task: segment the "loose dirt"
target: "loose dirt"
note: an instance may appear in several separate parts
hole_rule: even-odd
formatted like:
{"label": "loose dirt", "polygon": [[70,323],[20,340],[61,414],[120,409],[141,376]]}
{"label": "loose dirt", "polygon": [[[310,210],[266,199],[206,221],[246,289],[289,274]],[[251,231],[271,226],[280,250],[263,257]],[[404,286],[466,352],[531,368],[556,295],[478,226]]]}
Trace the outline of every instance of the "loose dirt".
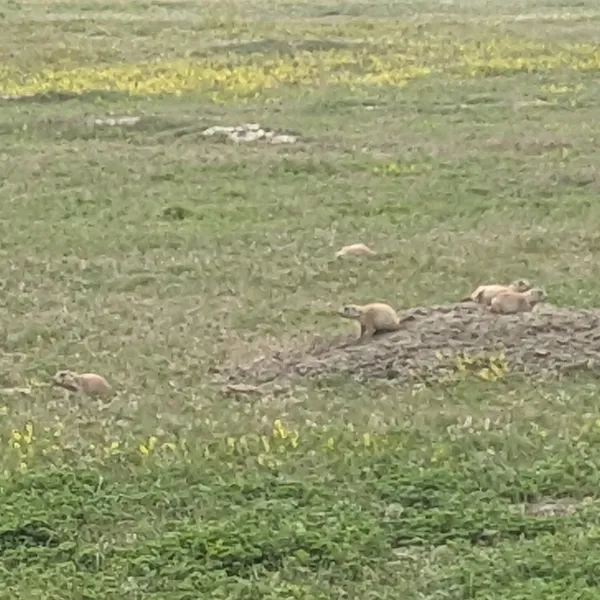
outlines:
{"label": "loose dirt", "polygon": [[533,312],[514,315],[493,315],[474,302],[415,308],[404,313],[414,315],[415,319],[407,322],[404,330],[378,336],[366,344],[356,344],[356,334],[341,338],[315,340],[311,347],[262,358],[246,366],[226,366],[220,372],[220,381],[259,384],[272,381],[291,381],[304,378],[315,379],[342,375],[361,381],[376,378],[394,379],[401,383],[441,380],[456,371],[456,356],[465,353],[470,356],[482,353],[491,357],[505,354],[509,372],[520,372],[530,375],[554,375],[576,370],[600,369],[600,310],[560,308],[547,304],[538,305]]}

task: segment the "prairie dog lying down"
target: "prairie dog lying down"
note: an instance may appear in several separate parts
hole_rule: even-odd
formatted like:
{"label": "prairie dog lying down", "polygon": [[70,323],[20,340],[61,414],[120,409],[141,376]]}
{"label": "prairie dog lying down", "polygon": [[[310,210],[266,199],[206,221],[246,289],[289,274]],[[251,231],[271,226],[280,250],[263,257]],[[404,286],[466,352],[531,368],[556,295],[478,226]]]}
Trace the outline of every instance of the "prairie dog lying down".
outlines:
{"label": "prairie dog lying down", "polygon": [[502,292],[493,298],[490,305],[490,311],[494,313],[505,314],[513,314],[521,312],[530,312],[536,304],[544,301],[547,297],[546,293],[541,288],[534,288],[525,292],[509,291]]}
{"label": "prairie dog lying down", "polygon": [[520,292],[527,292],[532,286],[528,280],[523,279],[521,280],[517,280],[507,285],[498,284],[484,285],[477,287],[470,296],[461,300],[461,302],[472,301],[489,306],[494,297],[500,293],[513,291]]}

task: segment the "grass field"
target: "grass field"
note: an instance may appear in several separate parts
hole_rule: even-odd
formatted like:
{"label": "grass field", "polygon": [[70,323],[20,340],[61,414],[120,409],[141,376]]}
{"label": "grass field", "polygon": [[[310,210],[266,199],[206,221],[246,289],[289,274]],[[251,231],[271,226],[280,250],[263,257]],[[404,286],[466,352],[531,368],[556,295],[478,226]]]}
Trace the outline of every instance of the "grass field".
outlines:
{"label": "grass field", "polygon": [[[231,2],[84,0],[6,2],[0,13],[0,264],[2,343],[0,379],[0,599],[287,599],[554,600],[600,598],[600,494],[600,419],[596,368],[536,380],[508,368],[497,380],[465,376],[408,386],[383,377],[302,379],[281,395],[225,396],[215,376],[270,355],[280,357],[353,332],[353,324],[330,313],[343,302],[387,301],[399,309],[454,302],[482,283],[526,277],[545,288],[553,305],[588,310],[600,304],[600,217],[598,157],[600,134],[600,10],[595,0],[339,2],[294,0]],[[110,403],[63,394],[48,383],[61,368],[102,373],[118,391]],[[296,143],[237,142],[202,135],[211,125],[236,126],[247,122],[297,137]],[[380,252],[375,259],[334,260],[335,250],[360,240]]]}

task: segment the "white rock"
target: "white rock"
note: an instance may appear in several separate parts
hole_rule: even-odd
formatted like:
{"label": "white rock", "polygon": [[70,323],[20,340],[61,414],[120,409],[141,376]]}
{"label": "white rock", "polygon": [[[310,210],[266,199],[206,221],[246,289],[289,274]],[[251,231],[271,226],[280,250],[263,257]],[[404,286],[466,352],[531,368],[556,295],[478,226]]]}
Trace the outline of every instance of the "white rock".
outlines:
{"label": "white rock", "polygon": [[212,136],[216,134],[225,134],[228,139],[237,143],[242,142],[249,143],[264,139],[273,144],[291,144],[297,142],[298,136],[283,134],[279,135],[275,132],[271,130],[261,128],[259,124],[251,123],[235,126],[213,126],[203,131],[203,135],[208,136]]}
{"label": "white rock", "polygon": [[296,136],[288,135],[276,135],[270,139],[270,143],[273,144],[291,144],[296,143],[297,139],[297,137]]}
{"label": "white rock", "polygon": [[264,137],[264,131],[259,130],[257,131],[248,131],[240,135],[233,134],[232,137],[236,141],[247,142],[251,142],[256,141]]}
{"label": "white rock", "polygon": [[235,129],[234,127],[226,126],[213,126],[201,132],[206,136],[211,136],[217,134],[228,134],[234,131]]}
{"label": "white rock", "polygon": [[125,117],[121,117],[115,118],[111,117],[105,118],[94,118],[94,124],[99,125],[106,125],[110,126],[121,125],[133,125],[140,121],[140,117],[131,117],[127,116]]}

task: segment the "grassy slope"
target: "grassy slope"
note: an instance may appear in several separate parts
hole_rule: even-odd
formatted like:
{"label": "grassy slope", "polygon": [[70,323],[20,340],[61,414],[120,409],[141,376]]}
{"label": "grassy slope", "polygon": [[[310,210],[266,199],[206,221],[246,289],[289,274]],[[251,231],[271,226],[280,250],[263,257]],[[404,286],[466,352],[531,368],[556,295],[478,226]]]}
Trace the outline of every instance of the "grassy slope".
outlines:
{"label": "grassy slope", "polygon": [[[390,381],[364,386],[345,381],[299,390],[290,398],[243,403],[219,397],[206,372],[226,357],[248,361],[266,347],[290,348],[318,334],[335,335],[349,326],[322,313],[343,300],[382,299],[401,307],[448,301],[463,295],[477,281],[527,276],[546,287],[557,304],[593,307],[598,290],[597,253],[600,227],[596,147],[600,125],[600,84],[595,70],[581,70],[569,52],[561,68],[525,73],[503,68],[493,77],[458,75],[447,70],[393,89],[341,89],[325,84],[276,89],[255,99],[212,103],[200,96],[134,98],[108,93],[63,102],[3,103],[1,112],[0,279],[3,283],[1,376],[3,387],[31,385],[30,396],[7,396],[0,412],[5,477],[1,482],[0,598],[162,597],[269,598],[594,598],[599,569],[593,552],[600,515],[594,501],[565,516],[539,516],[538,501],[594,499],[599,484],[595,386],[585,377],[536,386],[513,376],[496,383],[469,381],[445,388],[399,390]],[[527,43],[593,41],[599,16],[592,2],[549,9],[532,2],[500,3],[387,5],[291,3],[200,8],[190,2],[150,3],[136,14],[128,3],[57,3],[12,5],[5,11],[3,39],[7,66],[37,72],[41,66],[88,65],[187,56],[220,56],[219,44],[230,43],[243,60],[251,49],[286,57],[291,39],[306,49],[327,48],[334,36],[344,50],[363,46],[376,55],[410,43],[443,66],[463,43],[508,39],[502,57],[528,56]],[[40,384],[62,366],[105,373],[123,392],[110,408],[63,398]],[[235,146],[204,141],[198,134],[205,125],[250,122],[301,132],[304,141],[292,147]],[[361,239],[385,254],[378,262],[332,264],[334,249]],[[108,114],[143,116],[133,129],[92,127],[85,119]],[[300,433],[296,447],[272,434],[271,423],[277,418]],[[159,438],[144,460],[137,446],[150,436]],[[387,434],[371,445],[362,433]],[[170,218],[172,208],[184,208],[182,221]],[[9,532],[31,521],[32,530]],[[34,423],[31,443],[25,423]],[[247,449],[234,438],[244,433]]]}

